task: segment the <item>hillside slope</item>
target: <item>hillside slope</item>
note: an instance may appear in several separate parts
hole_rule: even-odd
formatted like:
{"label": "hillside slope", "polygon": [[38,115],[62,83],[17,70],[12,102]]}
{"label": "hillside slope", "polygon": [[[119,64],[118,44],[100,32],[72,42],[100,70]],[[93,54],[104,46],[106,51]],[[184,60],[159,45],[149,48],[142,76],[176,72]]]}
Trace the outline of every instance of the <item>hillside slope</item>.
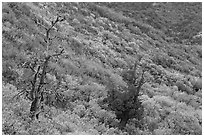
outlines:
{"label": "hillside slope", "polygon": [[190,2],[186,3],[182,2],[178,3],[162,2],[164,3],[111,3],[100,3],[121,12],[125,15],[135,19],[136,20],[149,24],[155,28],[162,30],[168,37],[171,37],[174,42],[177,42],[187,44],[201,44],[201,37],[194,37],[197,36],[200,32],[201,34],[202,26],[201,28],[202,20],[202,4],[198,2]]}
{"label": "hillside slope", "polygon": [[[116,134],[202,134],[202,38],[198,35],[202,27],[201,15],[202,11],[202,3],[84,3],[2,3],[2,49],[3,63],[2,67],[3,83],[2,91],[3,99],[3,118],[2,127],[3,134],[109,134]],[[45,98],[43,111],[39,115],[39,119],[31,120],[29,115],[37,95]],[[35,92],[34,97],[28,95]],[[132,84],[132,79],[137,82]]]}

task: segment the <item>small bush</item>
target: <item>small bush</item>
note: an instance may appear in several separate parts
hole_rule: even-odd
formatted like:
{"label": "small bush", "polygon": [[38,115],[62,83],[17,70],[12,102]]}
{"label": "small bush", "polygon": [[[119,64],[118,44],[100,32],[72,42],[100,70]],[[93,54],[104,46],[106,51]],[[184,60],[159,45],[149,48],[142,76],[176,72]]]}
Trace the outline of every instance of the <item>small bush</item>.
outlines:
{"label": "small bush", "polygon": [[175,85],[179,88],[177,89],[180,90],[183,92],[187,92],[189,94],[193,94],[194,93],[192,89],[184,84],[183,82],[179,81],[177,81]]}

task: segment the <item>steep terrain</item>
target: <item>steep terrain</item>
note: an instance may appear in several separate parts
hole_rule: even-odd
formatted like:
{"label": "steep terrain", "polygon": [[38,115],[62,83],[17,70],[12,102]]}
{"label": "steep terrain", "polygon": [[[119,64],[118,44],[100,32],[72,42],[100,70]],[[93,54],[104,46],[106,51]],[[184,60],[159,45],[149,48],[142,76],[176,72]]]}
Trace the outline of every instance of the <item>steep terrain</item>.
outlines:
{"label": "steep terrain", "polygon": [[124,4],[118,3],[102,3],[100,4],[105,5],[111,8],[113,8],[117,11],[121,12],[125,15],[135,19],[143,22],[149,24],[155,28],[158,29],[162,30],[166,35],[167,36],[172,38],[172,41],[187,44],[201,44],[201,37],[195,37],[201,33],[202,28],[201,23],[202,25],[202,11],[201,13],[202,5],[199,3],[182,3],[184,2],[177,3],[173,2],[175,3],[165,2],[167,3],[122,3]]}
{"label": "steep terrain", "polygon": [[[201,35],[202,25],[202,3],[50,3],[2,3],[2,70],[3,82],[2,93],[3,97],[2,112],[2,134],[105,134],[109,135],[114,134],[142,134],[202,134],[202,39]],[[45,99],[42,113],[37,110],[40,106],[35,107],[38,96]],[[39,118],[33,120],[34,115],[38,116],[39,112]],[[31,112],[36,113],[30,118]]]}

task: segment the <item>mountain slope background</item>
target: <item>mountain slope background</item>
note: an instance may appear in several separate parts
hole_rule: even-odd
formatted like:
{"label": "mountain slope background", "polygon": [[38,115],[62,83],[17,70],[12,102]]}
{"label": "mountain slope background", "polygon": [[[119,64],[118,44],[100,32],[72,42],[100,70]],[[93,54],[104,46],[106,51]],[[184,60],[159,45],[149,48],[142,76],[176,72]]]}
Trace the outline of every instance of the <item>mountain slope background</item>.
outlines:
{"label": "mountain slope background", "polygon": [[[3,134],[85,134],[130,135],[159,134],[163,135],[192,134],[202,134],[202,30],[202,3],[89,3],[32,3],[2,3],[2,74],[3,78],[2,91],[2,130]],[[46,99],[43,111],[39,113],[39,119],[31,120],[29,116],[33,102],[29,95],[32,88],[40,87],[38,91],[43,93]],[[132,77],[138,82],[132,89],[130,83]],[[136,97],[136,101],[132,101],[132,96]],[[128,73],[134,70],[134,73]]]}

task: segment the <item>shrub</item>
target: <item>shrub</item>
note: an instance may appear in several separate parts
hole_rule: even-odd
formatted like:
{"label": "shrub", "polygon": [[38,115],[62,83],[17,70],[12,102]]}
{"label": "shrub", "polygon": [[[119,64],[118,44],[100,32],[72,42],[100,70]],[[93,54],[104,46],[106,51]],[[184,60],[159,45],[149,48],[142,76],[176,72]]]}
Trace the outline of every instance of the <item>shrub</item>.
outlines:
{"label": "shrub", "polygon": [[191,78],[190,81],[193,86],[193,89],[197,91],[202,89],[202,79],[200,78]]}
{"label": "shrub", "polygon": [[[113,77],[110,77],[108,87],[107,85],[108,95],[107,100],[110,106],[110,109],[114,111],[115,111],[116,117],[116,118],[120,120],[120,122],[119,126],[122,130],[125,127],[129,119],[136,118],[140,124],[136,125],[139,127],[141,126],[141,121],[143,118],[143,107],[139,98],[138,99],[139,93],[141,88],[144,83],[144,67],[140,75],[135,76],[137,75],[135,73],[138,63],[137,61],[134,68],[133,66],[133,71],[132,69],[126,72],[126,73],[130,73],[130,75],[127,75],[129,74],[123,76],[124,79],[127,84],[127,87],[124,86],[126,85],[122,85],[118,82],[115,82],[119,80],[117,79],[114,80]],[[130,76],[132,74],[134,76]]]}
{"label": "shrub", "polygon": [[165,127],[172,129],[173,133],[173,134],[178,135],[178,134],[181,135],[191,134],[198,135],[202,134],[202,129],[201,125],[200,125],[198,120],[194,115],[194,113],[195,111],[189,107],[188,107],[183,103],[181,103],[177,105],[177,107],[176,111],[171,112],[166,119],[166,123],[167,122],[169,126]]}
{"label": "shrub", "polygon": [[132,21],[133,20],[129,18],[124,16],[120,13],[115,12],[108,8],[103,6],[99,6],[95,4],[91,3],[90,2],[89,8],[94,11],[97,11],[98,12],[100,16],[109,18],[111,20],[117,22],[128,23]]}
{"label": "shrub", "polygon": [[180,90],[184,92],[187,92],[189,94],[193,94],[193,90],[189,87],[185,85],[182,81],[177,81],[175,85],[179,88],[177,89]]}

